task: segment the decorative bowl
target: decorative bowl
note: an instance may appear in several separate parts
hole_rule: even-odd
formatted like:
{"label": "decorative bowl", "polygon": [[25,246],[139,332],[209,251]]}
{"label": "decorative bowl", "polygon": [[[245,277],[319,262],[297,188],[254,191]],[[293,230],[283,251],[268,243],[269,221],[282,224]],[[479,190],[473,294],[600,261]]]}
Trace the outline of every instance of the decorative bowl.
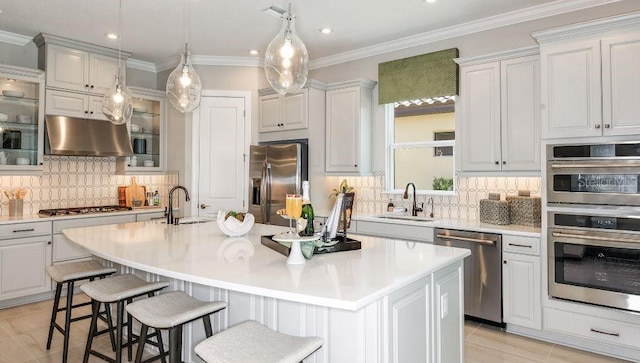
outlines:
{"label": "decorative bowl", "polygon": [[4,90],[2,92],[3,96],[11,97],[15,97],[20,98],[24,97],[24,92],[20,91]]}
{"label": "decorative bowl", "polygon": [[234,217],[230,217],[225,220],[226,211],[220,210],[218,213],[217,220],[216,220],[219,228],[224,234],[230,237],[235,237],[243,235],[249,232],[253,226],[255,220],[253,215],[249,213],[245,213],[244,221],[241,222]]}
{"label": "decorative bowl", "polygon": [[139,125],[135,124],[131,124],[131,132],[139,132],[140,130],[140,129]]}

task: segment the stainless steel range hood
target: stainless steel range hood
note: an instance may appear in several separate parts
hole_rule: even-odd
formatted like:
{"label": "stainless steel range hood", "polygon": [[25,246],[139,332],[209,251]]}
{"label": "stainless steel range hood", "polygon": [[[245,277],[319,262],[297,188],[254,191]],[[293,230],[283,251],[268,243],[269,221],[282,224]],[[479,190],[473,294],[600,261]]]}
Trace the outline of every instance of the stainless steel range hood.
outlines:
{"label": "stainless steel range hood", "polygon": [[46,131],[45,154],[52,155],[87,156],[132,156],[133,152],[129,133],[125,125],[115,125],[109,121],[93,120],[69,117],[46,115],[45,120]]}

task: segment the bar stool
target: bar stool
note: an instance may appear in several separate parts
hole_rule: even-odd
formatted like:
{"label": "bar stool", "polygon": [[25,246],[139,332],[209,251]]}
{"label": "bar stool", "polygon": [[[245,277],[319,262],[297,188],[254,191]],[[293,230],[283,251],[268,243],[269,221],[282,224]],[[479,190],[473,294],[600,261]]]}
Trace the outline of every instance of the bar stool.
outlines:
{"label": "bar stool", "polygon": [[298,363],[317,350],[323,345],[323,339],[319,337],[298,337],[276,332],[255,321],[249,320],[238,324],[223,331],[195,346],[195,353],[207,363],[241,363],[245,362],[260,363]]}
{"label": "bar stool", "polygon": [[[114,363],[118,363],[122,362],[122,348],[128,347],[128,360],[132,360],[132,345],[141,341],[134,337],[131,316],[127,314],[127,322],[124,322],[124,305],[132,302],[134,298],[146,295],[150,297],[155,293],[168,286],[170,282],[147,282],[133,275],[128,274],[113,277],[84,284],[80,287],[92,300],[92,318],[83,361],[84,363],[88,362],[89,356],[92,354],[104,360]],[[101,303],[107,306],[111,303],[117,303],[116,318],[116,336],[115,359],[108,357],[101,353],[91,349],[94,337],[98,334],[97,329],[97,321]],[[123,344],[123,326],[127,326],[128,340],[126,344]],[[162,342],[160,334],[154,334],[157,338],[157,345],[162,348]]]}
{"label": "bar stool", "polygon": [[[195,299],[183,292],[177,291],[156,296],[127,305],[127,312],[142,324],[139,343],[135,362],[140,363],[144,350],[144,343],[148,328],[169,329],[169,363],[176,363],[181,362],[182,340],[183,325],[202,318],[206,336],[211,338],[212,334],[211,322],[209,315],[225,308],[227,303],[222,301],[205,302]],[[166,355],[162,353],[156,359]]]}
{"label": "bar stool", "polygon": [[[46,347],[48,351],[51,346],[54,328],[62,333],[64,337],[62,362],[67,363],[70,328],[71,323],[91,317],[91,314],[81,316],[72,318],[72,309],[88,305],[92,302],[86,302],[73,305],[74,286],[75,282],[88,279],[92,281],[96,278],[103,278],[116,272],[116,268],[105,267],[97,261],[93,260],[62,263],[46,267],[46,270],[49,275],[56,283],[56,289]],[[65,284],[67,289],[66,306],[61,308],[59,305],[62,289]],[[57,314],[61,311],[65,311],[65,321],[63,329],[56,321]],[[107,318],[101,317],[110,324],[111,318],[110,311],[107,307],[106,312]],[[114,347],[113,336],[111,336],[112,344]]]}

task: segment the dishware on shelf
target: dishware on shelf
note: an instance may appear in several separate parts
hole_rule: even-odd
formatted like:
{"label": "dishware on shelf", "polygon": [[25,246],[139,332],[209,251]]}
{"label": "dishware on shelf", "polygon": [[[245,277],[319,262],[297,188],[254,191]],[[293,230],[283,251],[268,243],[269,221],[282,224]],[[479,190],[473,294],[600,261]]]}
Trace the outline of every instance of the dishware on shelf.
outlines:
{"label": "dishware on shelf", "polygon": [[31,115],[17,115],[16,118],[17,122],[20,123],[27,124],[31,124],[33,121],[33,119]]}
{"label": "dishware on shelf", "polygon": [[135,154],[146,154],[146,139],[142,138],[137,138],[133,140],[133,150]]}
{"label": "dishware on shelf", "polygon": [[144,160],[143,165],[146,167],[154,167],[154,161],[152,160]]}
{"label": "dishware on shelf", "polygon": [[140,130],[140,129],[139,125],[135,124],[131,124],[131,132],[139,132]]}
{"label": "dishware on shelf", "polygon": [[19,157],[17,158],[16,159],[16,165],[30,165],[30,159],[28,158],[23,157]]}
{"label": "dishware on shelf", "polygon": [[130,161],[129,165],[133,167],[137,166],[137,155],[136,157],[135,155],[130,157]]}
{"label": "dishware on shelf", "polygon": [[227,212],[219,209],[216,221],[221,231],[226,235],[230,237],[235,237],[243,235],[249,232],[253,226],[255,221],[254,216],[250,213],[245,213],[244,216],[243,221],[239,221],[236,217],[230,216],[225,219]]}
{"label": "dishware on shelf", "polygon": [[5,149],[21,149],[21,131],[17,130],[5,129],[2,134],[2,147]]}
{"label": "dishware on shelf", "polygon": [[292,224],[292,220],[297,220],[301,217],[302,211],[302,200],[301,195],[297,194],[286,194],[286,206],[285,204],[287,218],[289,216],[289,234],[293,236],[298,234],[297,231],[293,229]]}
{"label": "dishware on shelf", "polygon": [[6,114],[0,113],[0,122],[7,122],[8,120],[8,115]]}
{"label": "dishware on shelf", "polygon": [[147,110],[147,108],[137,107],[133,107],[133,112],[138,113],[145,113]]}
{"label": "dishware on shelf", "polygon": [[6,165],[7,163],[8,157],[8,153],[4,151],[0,151],[0,165]]}
{"label": "dishware on shelf", "polygon": [[3,96],[11,97],[22,98],[24,97],[24,92],[20,91],[4,90],[2,92]]}

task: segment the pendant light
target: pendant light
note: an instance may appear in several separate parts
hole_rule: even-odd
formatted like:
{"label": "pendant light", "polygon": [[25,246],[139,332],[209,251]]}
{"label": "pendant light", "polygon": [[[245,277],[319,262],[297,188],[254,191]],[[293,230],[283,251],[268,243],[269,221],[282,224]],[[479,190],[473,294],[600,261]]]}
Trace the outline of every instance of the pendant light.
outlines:
{"label": "pendant light", "polygon": [[103,102],[103,114],[113,123],[118,125],[128,122],[131,118],[133,111],[133,102],[130,91],[127,89],[124,75],[122,73],[121,49],[122,43],[122,0],[119,0],[118,31],[119,40],[118,51],[118,73],[116,76],[115,85],[104,95]]}
{"label": "pendant light", "polygon": [[264,68],[266,77],[269,83],[276,92],[283,95],[287,93],[294,92],[303,87],[307,79],[308,69],[308,54],[304,44],[295,31],[295,16],[291,12],[291,4],[289,4],[288,11],[284,12],[282,16],[283,20],[283,25],[281,30],[270,43],[265,53]]}
{"label": "pendant light", "polygon": [[187,0],[185,0],[184,5],[185,41],[184,52],[181,56],[181,60],[177,67],[172,71],[168,78],[166,88],[166,93],[171,104],[179,111],[183,113],[190,112],[196,109],[200,105],[201,91],[201,82],[199,77],[192,66],[190,55],[188,51],[188,33],[187,29],[188,21]]}

